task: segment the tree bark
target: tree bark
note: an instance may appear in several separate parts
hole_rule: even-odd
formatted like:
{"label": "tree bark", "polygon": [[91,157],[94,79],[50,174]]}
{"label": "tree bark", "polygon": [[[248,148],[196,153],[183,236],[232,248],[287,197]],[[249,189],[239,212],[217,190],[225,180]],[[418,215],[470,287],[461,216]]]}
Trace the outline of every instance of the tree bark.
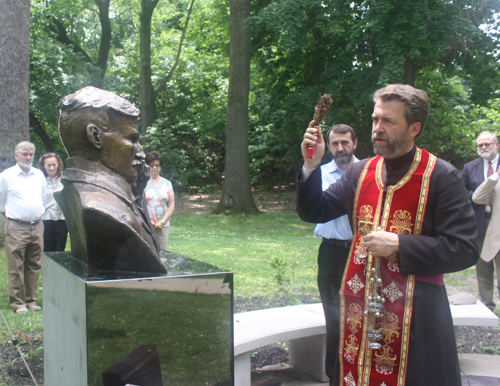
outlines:
{"label": "tree bark", "polygon": [[[0,146],[0,172],[15,164],[14,151],[17,144],[24,140],[29,140],[29,74],[30,42],[29,38],[30,28],[30,0],[18,0],[14,1],[0,1],[0,135],[2,139]],[[5,220],[4,216],[0,216],[0,244],[4,245],[4,232]]]}
{"label": "tree bark", "polygon": [[416,71],[415,66],[409,59],[410,58],[406,58],[405,63],[405,70],[403,80],[404,84],[408,84],[409,85],[414,86],[415,82],[415,75]]}
{"label": "tree bark", "polygon": [[99,88],[103,88],[104,84],[104,80],[107,69],[107,64],[111,45],[111,41],[112,33],[111,24],[109,16],[109,12],[110,0],[95,0],[96,3],[99,9],[100,22],[101,26],[101,37],[99,51],[99,56],[97,62],[97,66],[99,69],[97,72],[97,76],[95,79],[95,86]]}
{"label": "tree bark", "polygon": [[230,0],[230,70],[227,109],[227,119],[224,186],[221,199],[215,210],[215,213],[258,213],[251,191],[248,146],[248,126],[249,116],[248,112],[250,79],[251,35],[249,26],[245,26],[245,20],[250,16],[251,0]]}
{"label": "tree bark", "polygon": [[33,131],[42,141],[44,145],[46,152],[54,152],[54,148],[50,139],[50,138],[39,120],[35,115],[35,114],[30,111],[29,114],[29,121],[30,127]]}
{"label": "tree bark", "polygon": [[155,94],[151,78],[151,23],[154,10],[159,0],[141,0],[140,25],[140,91],[141,113],[141,126],[140,130],[142,135],[146,134],[146,129],[151,126],[154,120],[155,108]]}
{"label": "tree bark", "polygon": [[0,172],[15,164],[14,151],[16,144],[21,141],[29,139],[29,61],[30,47],[29,43],[30,21],[30,0],[18,0],[14,1],[0,1],[0,8],[0,127],[0,135],[2,139],[0,146]]}
{"label": "tree bark", "polygon": [[160,86],[155,93],[155,101],[157,96],[161,93],[168,83],[172,77],[178,64],[181,53],[183,43],[189,22],[191,13],[192,13],[193,5],[195,0],[191,0],[190,6],[188,12],[185,23],[182,33],[178,48],[177,53],[174,64],[172,68],[166,78]]}
{"label": "tree bark", "polygon": [[73,48],[73,52],[82,54],[82,61],[92,64],[92,66],[89,70],[91,77],[91,85],[100,88],[104,88],[104,79],[106,74],[109,55],[111,44],[112,30],[109,15],[109,10],[110,0],[94,0],[99,9],[99,14],[101,29],[101,35],[98,58],[96,63],[89,55],[79,44],[68,36],[64,23],[54,17],[50,18],[51,23],[48,28],[55,34],[55,40],[61,43],[69,46]]}

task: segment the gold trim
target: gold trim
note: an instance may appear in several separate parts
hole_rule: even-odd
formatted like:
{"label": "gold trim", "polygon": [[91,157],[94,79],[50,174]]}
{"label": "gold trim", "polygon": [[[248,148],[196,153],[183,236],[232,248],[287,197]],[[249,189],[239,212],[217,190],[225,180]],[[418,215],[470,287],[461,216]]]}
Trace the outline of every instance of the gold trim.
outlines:
{"label": "gold trim", "polygon": [[375,175],[375,180],[377,185],[379,189],[383,189],[384,187],[384,185],[382,177],[382,172],[384,163],[384,159],[382,156],[376,166]]}
{"label": "gold trim", "polygon": [[[366,177],[371,163],[376,158],[372,158],[371,160],[367,161],[359,178],[354,201],[353,204],[353,223],[357,223],[357,208],[362,184]],[[345,327],[343,321],[341,319],[339,338],[339,354],[340,370],[339,368],[340,377],[343,381],[344,374],[343,357],[344,354],[342,349],[344,345],[345,333]],[[339,292],[340,300],[340,315],[345,315],[345,299],[344,294],[346,282],[346,278],[348,269],[345,269],[343,274],[341,287]],[[346,264],[346,268],[349,268],[353,255],[353,247],[354,249],[357,235],[357,227],[353,227],[352,231],[353,233],[353,240]]]}
{"label": "gold trim", "polygon": [[[353,219],[353,223],[356,222],[357,224],[357,210],[359,198],[361,187],[365,179],[369,169],[370,164],[374,161],[375,158],[370,159],[365,165],[358,181],[358,184],[356,190],[355,198],[353,204],[353,213],[352,215]],[[357,234],[357,227],[354,227],[356,228],[352,230],[353,234],[353,240]]]}
{"label": "gold trim", "polygon": [[421,160],[422,154],[422,153],[421,149],[417,148],[414,158],[414,159],[410,168],[407,173],[394,187],[395,190],[400,188],[406,184],[409,181],[419,165]]}
{"label": "gold trim", "polygon": [[407,284],[407,288],[405,296],[405,308],[402,326],[401,348],[400,357],[397,386],[405,386],[408,356],[410,335],[411,320],[413,309],[413,299],[415,283],[415,275],[408,275]]}
{"label": "gold trim", "polygon": [[421,193],[420,194],[415,226],[414,230],[414,234],[421,234],[425,212],[428,196],[430,184],[430,178],[433,170],[437,161],[437,157],[429,153],[429,159],[424,173],[422,179]]}

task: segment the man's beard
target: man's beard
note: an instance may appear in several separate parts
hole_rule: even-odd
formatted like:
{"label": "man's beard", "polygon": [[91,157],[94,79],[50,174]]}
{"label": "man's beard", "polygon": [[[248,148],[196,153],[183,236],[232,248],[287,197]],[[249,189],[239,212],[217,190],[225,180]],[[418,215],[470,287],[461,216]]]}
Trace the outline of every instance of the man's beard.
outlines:
{"label": "man's beard", "polygon": [[[379,155],[387,159],[394,159],[402,156],[409,146],[411,142],[411,140],[408,134],[409,129],[401,135],[391,140],[390,140],[386,134],[381,133],[372,135],[372,140],[374,152],[377,155]],[[385,147],[376,141],[377,138],[385,141]]]}
{"label": "man's beard", "polygon": [[483,159],[490,160],[494,158],[493,154],[489,149],[485,149],[481,151],[478,151],[478,153]]}
{"label": "man's beard", "polygon": [[28,169],[32,167],[33,163],[32,161],[25,161],[24,163],[20,164],[22,167]]}
{"label": "man's beard", "polygon": [[350,163],[352,159],[353,155],[353,153],[351,153],[344,151],[340,151],[335,154],[332,153],[333,159],[335,161],[336,165],[344,165]]}

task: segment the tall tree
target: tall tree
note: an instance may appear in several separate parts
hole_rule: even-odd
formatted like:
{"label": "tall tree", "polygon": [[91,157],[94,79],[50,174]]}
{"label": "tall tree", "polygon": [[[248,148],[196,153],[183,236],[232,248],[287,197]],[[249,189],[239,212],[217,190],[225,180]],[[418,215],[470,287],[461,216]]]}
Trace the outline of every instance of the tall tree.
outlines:
{"label": "tall tree", "polygon": [[178,64],[185,36],[191,13],[193,8],[194,0],[191,0],[178,48],[176,58],[172,67],[168,74],[156,91],[155,91],[152,80],[151,59],[151,26],[153,13],[159,0],[141,0],[140,23],[140,90],[141,112],[141,134],[146,134],[146,129],[151,126],[155,118],[155,104],[157,96],[166,86],[172,77]]}
{"label": "tall tree", "polygon": [[151,126],[154,119],[155,103],[154,89],[151,77],[151,23],[154,10],[159,0],[141,0],[140,23],[140,90],[141,112],[141,134],[145,134],[147,127]]}
{"label": "tall tree", "polygon": [[[0,8],[0,131],[2,142],[0,149],[0,172],[15,164],[14,151],[15,145],[21,141],[29,139],[29,62],[30,46],[29,42],[30,24],[30,0],[20,0],[16,1],[0,1]],[[0,245],[4,243],[4,233],[5,217],[0,215]]]}
{"label": "tall tree", "polygon": [[0,1],[0,123],[0,134],[2,141],[0,148],[0,172],[15,164],[14,153],[15,146],[18,142],[29,139],[29,60],[30,46],[29,42],[30,22],[30,0],[21,0],[17,1]]}
{"label": "tall tree", "polygon": [[227,119],[224,186],[221,199],[215,210],[216,214],[228,211],[232,213],[258,213],[251,192],[249,163],[248,142],[249,112],[248,114],[250,78],[251,34],[250,28],[244,21],[250,16],[251,6],[251,0],[230,0],[230,67],[227,112]]}
{"label": "tall tree", "polygon": [[70,36],[64,23],[54,16],[50,17],[51,21],[49,28],[53,33],[55,39],[59,42],[72,48],[74,53],[79,53],[83,61],[89,64],[89,72],[91,76],[91,84],[96,87],[100,88],[104,88],[104,81],[108,64],[108,59],[111,46],[112,30],[109,14],[110,0],[94,0],[99,10],[99,20],[101,28],[98,57],[96,61],[93,60],[91,55],[84,49],[77,39]]}

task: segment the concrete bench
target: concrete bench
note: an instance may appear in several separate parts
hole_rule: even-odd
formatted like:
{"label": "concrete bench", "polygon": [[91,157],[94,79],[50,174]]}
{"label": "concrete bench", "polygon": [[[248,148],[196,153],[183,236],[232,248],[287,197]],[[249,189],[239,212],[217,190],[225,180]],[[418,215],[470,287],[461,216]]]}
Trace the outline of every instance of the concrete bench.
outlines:
{"label": "concrete bench", "polygon": [[[289,341],[289,361],[293,366],[306,372],[322,382],[328,382],[324,369],[326,346],[326,334],[324,314],[321,303],[313,304],[275,308],[247,312],[234,315],[234,355],[235,385],[242,386],[251,386],[251,352],[261,347],[278,342]],[[454,326],[499,326],[499,319],[485,305],[478,301],[475,305],[450,305]]]}

